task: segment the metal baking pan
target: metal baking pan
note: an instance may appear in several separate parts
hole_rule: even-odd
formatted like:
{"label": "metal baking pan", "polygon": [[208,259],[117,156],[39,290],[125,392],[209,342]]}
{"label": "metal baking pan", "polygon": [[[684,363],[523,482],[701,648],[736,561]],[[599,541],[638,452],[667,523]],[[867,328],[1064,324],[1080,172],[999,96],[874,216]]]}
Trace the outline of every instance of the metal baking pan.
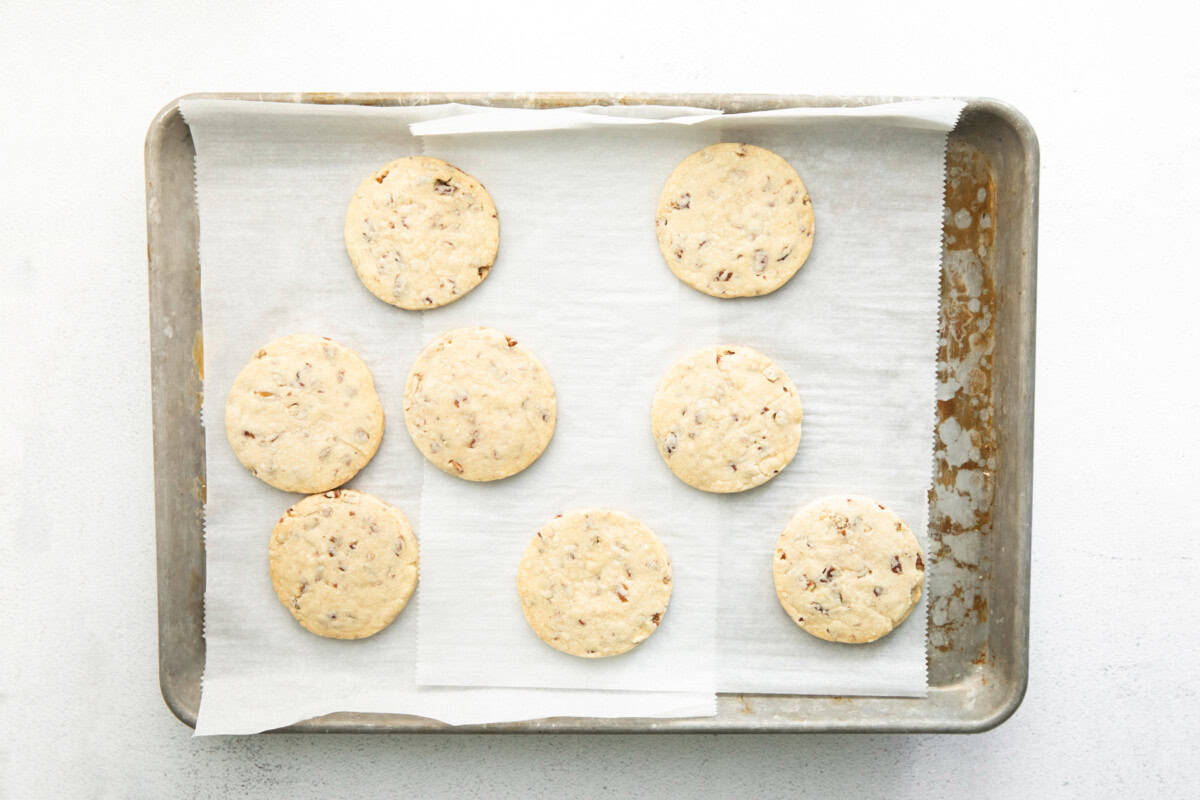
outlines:
{"label": "metal baking pan", "polygon": [[[688,719],[555,718],[513,723],[453,727],[425,718],[391,714],[336,713],[288,726],[292,732],[797,732],[802,731],[967,732],[987,730],[1008,718],[1021,702],[1027,685],[1032,468],[1038,147],[1031,125],[1013,108],[991,99],[971,99],[948,141],[939,370],[938,435],[930,503],[928,697],[916,699],[778,695],[719,695],[717,717]],[[175,100],[150,125],[145,146],[156,511],[160,684],[166,704],[184,723],[195,726],[205,652],[203,621],[205,558],[201,524],[205,492],[205,451],[200,411],[203,384],[198,217],[193,184],[193,139]],[[750,95],[425,94],[410,93],[318,94],[207,94],[194,96],[290,103],[420,105],[451,102],[502,107],[547,107],[600,104],[651,104],[707,107],[732,112],[799,106],[858,106],[907,98]],[[948,449],[941,439],[954,438],[958,445]]]}

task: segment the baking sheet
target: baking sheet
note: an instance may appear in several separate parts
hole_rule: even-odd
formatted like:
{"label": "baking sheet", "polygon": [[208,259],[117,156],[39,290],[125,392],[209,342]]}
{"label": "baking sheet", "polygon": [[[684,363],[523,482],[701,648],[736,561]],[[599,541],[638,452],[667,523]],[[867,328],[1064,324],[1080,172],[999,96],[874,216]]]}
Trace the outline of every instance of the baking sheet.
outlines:
{"label": "baking sheet", "polygon": [[[281,125],[276,123],[288,115],[281,115],[278,108],[271,108],[264,114],[262,119],[256,120],[255,135],[264,137],[258,143],[259,149],[251,163],[258,165],[265,169],[278,171],[282,180],[282,184],[273,184],[269,181],[263,185],[255,185],[254,192],[263,192],[258,198],[258,205],[247,208],[242,208],[240,214],[232,214],[225,220],[230,226],[239,225],[245,227],[245,222],[247,218],[263,224],[280,224],[287,225],[292,232],[301,231],[300,235],[293,235],[291,242],[285,252],[271,252],[267,254],[268,258],[261,258],[262,242],[252,235],[241,241],[236,241],[227,249],[223,250],[211,247],[208,235],[213,225],[209,221],[210,217],[205,206],[203,192],[201,196],[202,237],[202,259],[204,260],[206,285],[213,273],[210,263],[214,253],[223,253],[217,257],[228,259],[232,263],[237,261],[237,268],[243,272],[245,271],[246,253],[255,253],[253,260],[257,276],[264,278],[263,285],[258,287],[264,293],[252,296],[266,299],[267,304],[271,307],[271,313],[261,314],[262,319],[259,325],[271,328],[272,332],[264,330],[255,332],[251,323],[251,329],[241,328],[233,328],[239,331],[239,338],[249,339],[253,334],[262,333],[259,337],[246,346],[245,351],[232,361],[236,362],[232,369],[234,373],[246,357],[246,353],[251,352],[259,343],[279,334],[272,331],[278,328],[285,332],[290,332],[288,325],[302,325],[302,329],[311,326],[314,317],[302,313],[283,299],[280,295],[277,284],[272,284],[269,278],[262,276],[266,272],[270,272],[272,265],[284,263],[291,269],[287,274],[294,274],[298,272],[307,276],[322,274],[321,270],[326,269],[332,255],[327,245],[328,233],[332,229],[338,234],[332,238],[340,250],[340,236],[341,216],[344,211],[344,200],[339,199],[336,203],[337,209],[335,214],[331,212],[323,212],[316,218],[308,220],[292,214],[287,214],[276,217],[262,217],[261,208],[270,208],[277,211],[279,206],[278,197],[285,197],[290,193],[295,193],[295,181],[288,182],[287,178],[289,174],[294,179],[295,175],[294,170],[297,166],[294,160],[296,156],[296,145],[301,143],[306,147],[314,147],[323,154],[309,165],[316,172],[312,174],[306,173],[306,180],[302,182],[306,190],[305,197],[310,192],[316,193],[317,188],[321,181],[332,183],[339,179],[330,170],[335,171],[340,168],[348,174],[349,188],[353,188],[354,183],[369,171],[385,161],[399,154],[396,149],[396,145],[404,137],[388,133],[384,135],[385,145],[392,148],[386,155],[369,154],[370,148],[361,142],[350,141],[346,140],[347,127],[353,128],[360,136],[363,129],[362,125],[358,123],[351,126],[345,126],[344,120],[329,122],[339,118],[338,113],[331,114],[329,109],[320,109],[318,113],[307,119],[298,132],[294,131],[289,132],[285,130],[287,124]],[[501,262],[483,287],[474,294],[445,310],[447,312],[460,312],[475,297],[487,291],[489,286],[501,275],[506,271],[511,275],[517,275],[517,269],[510,266],[506,269],[506,265],[511,264],[510,257],[511,250],[509,237],[507,239],[509,220],[503,200],[497,196],[497,203],[501,206],[502,218],[506,238],[503,240]],[[370,314],[377,314],[382,311],[385,316],[391,314],[393,320],[397,314],[404,314],[382,304],[369,297],[353,277],[352,272],[345,272],[341,275],[349,277],[350,288],[365,296],[377,307],[372,311],[368,311],[366,317],[357,316],[353,317],[357,324],[371,320]],[[213,490],[214,486],[214,471],[218,468],[214,464],[214,458],[222,448],[223,441],[210,442],[209,451],[209,492],[210,506],[214,504]],[[388,405],[386,397],[395,393],[389,391],[385,396],[385,403],[393,413],[391,420],[392,424],[392,432],[385,440],[384,448],[388,448],[390,444],[393,449],[397,444],[396,433],[403,433],[402,429],[396,431],[396,426],[400,421],[395,413],[398,408],[398,399]],[[206,342],[209,352],[209,358],[206,363],[211,359],[214,345],[209,329],[214,313],[214,308],[219,307],[219,303],[212,304],[206,292],[205,301]],[[430,534],[425,530],[429,525],[426,515],[421,514],[422,520],[414,520],[414,524],[418,525],[418,534],[422,536],[423,556],[426,570],[429,570],[429,548],[426,544],[426,536]],[[336,168],[331,162],[336,160],[334,152],[337,148],[348,146],[350,150],[352,159],[358,159],[361,163],[350,164],[342,163]],[[485,167],[471,165],[466,163],[460,157],[460,164],[481,178],[492,190],[495,197],[497,190],[487,175]],[[213,520],[210,516],[209,523],[209,531],[210,567],[209,580],[210,597],[213,592],[213,561],[212,550],[214,542],[213,537]],[[262,489],[275,496],[278,507],[268,519],[272,520],[289,501],[280,503],[279,495],[266,487],[260,487],[257,482],[243,473],[249,484]],[[396,335],[390,340],[390,344],[398,348],[410,346],[410,353],[414,356],[419,345],[413,345],[401,334]],[[232,170],[229,175],[223,177],[227,180],[224,188],[232,190],[239,186],[245,189],[244,175],[238,178]],[[344,341],[351,346],[355,346],[354,332],[347,331],[341,335],[327,327],[322,332]],[[879,149],[883,144],[888,145],[882,149],[894,148],[898,131],[892,130],[885,141],[875,141],[873,149]],[[780,359],[790,371],[801,387],[802,394],[808,400],[804,387],[804,379],[797,369],[787,364],[787,359]],[[333,290],[331,286],[323,285],[317,293],[323,303],[327,301]],[[210,620],[209,653],[209,669],[211,674],[213,662],[213,631]],[[395,367],[400,378],[407,368],[409,359],[395,359],[398,363]],[[923,515],[918,514],[919,521],[910,513],[905,514],[914,528],[923,527]],[[196,125],[193,121],[193,135],[196,135],[197,141],[202,153],[202,162],[205,143],[203,134],[197,135]],[[370,484],[365,483],[371,476],[368,472],[364,472],[360,480],[354,485],[370,490]],[[889,257],[880,252],[879,244],[875,242],[876,252],[872,253],[869,246],[864,255],[880,258]],[[364,356],[376,371],[377,380],[380,377],[380,370],[376,365],[376,361],[369,353],[363,352]],[[301,268],[305,265],[314,263],[313,258],[325,263],[315,271]],[[806,445],[812,432],[812,420],[810,416],[806,416]],[[809,181],[810,186],[817,195],[814,183],[807,168],[802,166],[801,171]],[[521,547],[533,529],[526,526],[519,538]],[[210,676],[206,678],[205,695],[205,702],[209,703],[209,696],[212,689],[209,680]],[[375,470],[381,463],[380,458],[384,456],[384,449],[381,449],[380,455],[368,470]],[[820,201],[818,199],[818,228],[823,232]],[[274,597],[270,596],[270,603],[286,618],[286,612],[274,602]],[[901,294],[912,287],[903,282],[896,287]],[[926,442],[925,461],[924,465],[927,477],[928,471],[928,442]],[[923,673],[924,649],[922,644],[920,648],[921,654],[921,676],[923,685]],[[670,277],[659,261],[656,266],[656,271]],[[210,386],[215,385],[216,379],[210,366],[209,376]],[[934,321],[930,321],[929,328],[931,337],[936,318],[936,306],[934,306]],[[937,220],[940,216],[940,205],[936,204],[932,207],[938,210],[934,225],[935,232]],[[816,262],[812,261],[801,275],[807,275]],[[773,543],[774,536],[782,525],[781,521],[769,537]],[[936,268],[936,232],[932,262]],[[413,512],[404,502],[398,503],[413,517]],[[414,487],[412,483],[398,488],[411,492]],[[874,493],[883,499],[889,497],[885,492],[881,492],[876,489]],[[654,638],[662,637],[665,641],[668,628],[664,627],[663,631]],[[870,487],[864,487],[860,484],[854,488],[859,491],[871,491]],[[265,552],[262,557],[261,575],[265,575]],[[760,345],[763,350],[775,355],[771,346]],[[376,110],[372,110],[374,118],[378,119],[385,115]],[[932,345],[929,350],[928,364],[932,370]],[[436,114],[436,110],[424,109],[418,113],[427,114]],[[891,504],[905,513],[901,505],[894,500],[890,500]],[[786,141],[777,145],[767,145],[782,150],[786,145]],[[940,178],[935,185],[937,194],[940,201]],[[423,583],[423,586],[418,595],[426,594],[427,584]],[[775,608],[775,613],[786,623],[787,619]],[[336,320],[331,320],[331,327],[335,328],[340,326]],[[539,347],[534,348],[547,361],[543,351]],[[386,329],[389,323],[381,319],[380,323]],[[743,497],[752,498],[758,492],[752,492]],[[797,630],[788,631],[795,635],[804,636]],[[654,185],[651,191],[656,196],[658,186]],[[323,124],[314,124],[314,119],[324,120]],[[264,197],[271,200],[270,204],[263,204]],[[534,524],[534,528],[544,520],[539,518]],[[402,438],[399,444],[407,446],[407,441]],[[734,544],[744,547],[744,542],[735,541]],[[562,435],[561,430],[555,442],[560,442]],[[433,542],[438,541],[437,533],[433,533]],[[856,300],[852,294],[848,301],[852,303]],[[765,563],[769,565],[769,547]],[[823,243],[822,234],[818,234],[818,241]],[[555,369],[551,367],[552,374],[558,379]],[[840,140],[844,138],[834,135],[830,138]],[[788,660],[795,661],[796,657],[793,653]],[[843,169],[851,162],[847,161],[841,165]],[[345,318],[343,318],[340,327],[345,328]],[[679,155],[680,158],[691,150],[686,150]],[[409,455],[419,459],[413,450]],[[660,471],[671,477],[660,465]],[[272,190],[283,194],[271,195]],[[445,146],[443,138],[438,147]],[[430,314],[425,316],[432,320],[434,315]],[[651,231],[649,244],[653,245]],[[928,416],[928,421],[932,424],[932,417]],[[936,288],[931,295],[936,297]],[[428,320],[423,320],[421,325],[425,325]],[[223,347],[218,338],[218,347]],[[220,177],[216,185],[221,186]],[[680,285],[675,289],[686,289]],[[781,292],[774,297],[781,296],[785,293]],[[653,256],[658,257],[655,248]],[[344,270],[350,270],[347,263]],[[745,302],[766,302],[761,300]],[[232,139],[225,144],[233,144]],[[802,445],[802,455],[806,447]],[[940,153],[937,160],[940,166]],[[338,155],[337,158],[344,158],[344,155]],[[388,379],[396,380],[395,375]],[[722,301],[710,301],[718,304]],[[381,393],[384,391],[381,381]],[[223,396],[222,390],[217,396]],[[773,484],[779,484],[778,478]],[[701,560],[697,559],[695,563],[699,564]],[[240,139],[240,134],[233,138]],[[421,465],[421,470],[428,469]],[[769,577],[766,584],[769,588]],[[348,188],[344,193],[348,196]],[[730,303],[731,307],[738,303]],[[552,453],[556,446],[552,445]],[[381,708],[375,710],[391,710]],[[232,373],[227,378],[232,379]],[[651,449],[653,445],[647,442]],[[785,680],[791,679],[786,675]],[[919,619],[923,620],[923,613]],[[344,253],[341,257],[344,262]],[[428,578],[428,573],[423,577]],[[307,222],[313,224],[301,224]],[[304,320],[310,320],[304,324]],[[371,328],[377,327],[371,324]],[[929,385],[932,386],[932,378]],[[395,394],[396,399],[400,396]],[[918,615],[916,611],[914,618]],[[713,135],[710,131],[709,136]],[[836,488],[845,488],[840,486]],[[307,637],[311,639],[316,637]]]}

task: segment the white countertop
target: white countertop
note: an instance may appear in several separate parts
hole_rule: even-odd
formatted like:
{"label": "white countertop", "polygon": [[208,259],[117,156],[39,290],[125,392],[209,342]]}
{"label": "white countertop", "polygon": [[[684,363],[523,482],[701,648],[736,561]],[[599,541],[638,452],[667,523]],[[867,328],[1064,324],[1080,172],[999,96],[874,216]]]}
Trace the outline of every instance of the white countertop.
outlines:
{"label": "white countertop", "polygon": [[[1196,134],[1200,73],[1191,54],[1197,11],[1144,3],[1120,15],[1084,7],[1059,11],[904,3],[857,10],[776,3],[753,14],[732,3],[591,3],[570,15],[551,2],[519,14],[515,3],[403,8],[379,4],[279,12],[273,3],[235,3],[217,11],[179,2],[69,7],[21,0],[6,3],[0,24],[0,326],[4,344],[0,358],[0,500],[5,559],[0,585],[0,797],[242,796],[256,790],[295,797],[474,794],[497,796],[833,795],[911,797],[1188,794],[1200,775],[1187,761],[1198,734],[1196,593],[1200,444],[1195,242],[1200,161]],[[197,739],[165,709],[158,690],[142,143],[149,120],[169,99],[196,90],[303,90],[673,91],[996,96],[1016,105],[1036,127],[1042,148],[1031,679],[1024,705],[1000,728],[978,736],[279,736]]]}

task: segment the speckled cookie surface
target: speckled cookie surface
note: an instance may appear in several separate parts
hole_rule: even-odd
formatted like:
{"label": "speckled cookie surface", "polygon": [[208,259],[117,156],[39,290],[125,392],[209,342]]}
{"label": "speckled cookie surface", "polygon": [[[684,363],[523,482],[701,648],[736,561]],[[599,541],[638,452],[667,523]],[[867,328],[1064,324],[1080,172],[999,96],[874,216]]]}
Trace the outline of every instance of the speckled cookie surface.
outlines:
{"label": "speckled cookie surface", "polygon": [[686,483],[701,490],[720,493],[740,492],[762,484],[777,475],[793,458],[800,442],[802,407],[795,385],[781,368],[764,355],[746,346],[723,345],[696,351],[674,364],[662,379],[653,403],[651,418],[653,435],[660,453],[672,472]]}
{"label": "speckled cookie surface", "polygon": [[377,451],[384,431],[384,415],[370,370],[353,351],[327,338],[298,333],[272,341],[255,354],[236,378],[226,400],[225,423],[227,438],[239,461],[253,474],[271,486],[288,492],[317,493],[343,485],[367,464]]}
{"label": "speckled cookie surface", "polygon": [[346,249],[360,279],[373,294],[392,305],[411,310],[438,307],[459,299],[482,282],[494,264],[499,244],[498,213],[489,194],[476,179],[440,159],[422,156],[402,158],[392,162],[364,180],[356,190],[347,210],[345,229]]}
{"label": "speckled cookie surface", "polygon": [[404,513],[370,494],[349,490],[337,490],[307,497],[289,508],[274,528],[269,548],[271,582],[279,599],[301,625],[315,634],[336,639],[356,639],[370,636],[388,626],[405,607],[418,582],[418,544]]}
{"label": "speckled cookie surface", "polygon": [[683,282],[707,294],[724,298],[763,295],[774,291],[790,280],[808,257],[813,243],[814,219],[811,199],[801,178],[788,162],[770,150],[746,144],[720,143],[695,152],[676,167],[663,188],[656,215],[656,231],[662,255],[673,272]]}
{"label": "speckled cookie surface", "polygon": [[456,329],[440,335],[417,357],[406,383],[404,412],[406,425],[414,443],[429,461],[449,474],[471,481],[489,481],[508,477],[526,468],[540,456],[553,436],[556,420],[556,400],[554,387],[548,372],[530,351],[513,338],[495,330],[481,327]]}
{"label": "speckled cookie surface", "polygon": [[672,590],[672,569],[667,553],[659,539],[642,523],[626,515],[610,510],[588,509],[562,514],[540,529],[526,549],[518,570],[518,590],[526,620],[535,633],[553,648],[572,655],[595,658],[617,655],[630,650],[657,630],[665,614]]}
{"label": "speckled cookie surface", "polygon": [[850,643],[871,642],[888,634],[910,614],[920,598],[925,570],[920,544],[906,524],[893,512],[868,497],[839,495],[818,500],[802,508],[792,519],[777,541],[773,570],[775,587],[780,603],[789,616],[808,633],[830,641]]}

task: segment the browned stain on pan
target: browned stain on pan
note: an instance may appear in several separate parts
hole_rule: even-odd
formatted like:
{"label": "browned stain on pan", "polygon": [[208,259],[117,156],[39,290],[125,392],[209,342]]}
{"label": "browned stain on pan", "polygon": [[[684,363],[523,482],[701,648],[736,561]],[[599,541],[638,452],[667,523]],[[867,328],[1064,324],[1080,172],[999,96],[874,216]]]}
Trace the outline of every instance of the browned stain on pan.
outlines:
{"label": "browned stain on pan", "polygon": [[943,240],[943,260],[938,362],[937,428],[934,433],[935,457],[933,484],[930,493],[929,647],[934,651],[961,653],[962,659],[931,659],[930,683],[935,685],[951,681],[971,666],[986,641],[987,600],[985,584],[991,574],[980,539],[991,532],[991,511],[997,454],[992,381],[996,296],[993,273],[996,209],[994,170],[979,150],[952,138],[947,148]]}
{"label": "browned stain on pan", "polygon": [[203,383],[204,377],[203,340],[201,332],[197,331],[194,336],[192,347],[192,357],[198,379]]}
{"label": "browned stain on pan", "polygon": [[195,370],[195,374],[197,381],[197,388],[194,393],[194,398],[197,410],[202,410],[203,402],[204,365],[202,332],[197,331],[193,337],[192,350],[192,359]]}

